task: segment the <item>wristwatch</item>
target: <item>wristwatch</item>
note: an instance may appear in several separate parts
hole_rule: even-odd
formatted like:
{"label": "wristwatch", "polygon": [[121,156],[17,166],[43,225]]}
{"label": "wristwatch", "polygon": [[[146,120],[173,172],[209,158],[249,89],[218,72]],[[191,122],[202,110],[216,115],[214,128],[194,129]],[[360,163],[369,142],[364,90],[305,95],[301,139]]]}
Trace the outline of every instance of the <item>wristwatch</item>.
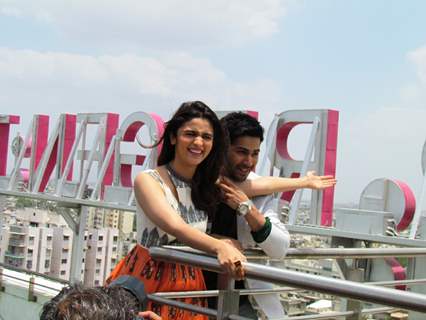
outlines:
{"label": "wristwatch", "polygon": [[236,211],[238,215],[243,217],[249,212],[250,212],[253,206],[253,204],[251,200],[247,200],[240,203],[239,204],[236,210]]}

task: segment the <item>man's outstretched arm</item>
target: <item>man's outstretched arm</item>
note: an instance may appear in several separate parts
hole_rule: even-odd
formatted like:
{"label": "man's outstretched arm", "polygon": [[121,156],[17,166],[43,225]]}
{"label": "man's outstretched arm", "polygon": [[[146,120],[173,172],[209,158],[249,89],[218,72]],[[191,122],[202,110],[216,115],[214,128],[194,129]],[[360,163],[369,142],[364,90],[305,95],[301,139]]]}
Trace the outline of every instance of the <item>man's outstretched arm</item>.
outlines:
{"label": "man's outstretched arm", "polygon": [[[272,176],[259,177],[258,179],[250,180],[248,179],[238,184],[238,185],[244,192],[247,196],[251,197],[271,194],[277,192],[284,192],[291,191],[303,188],[307,188],[316,190],[320,190],[334,186],[337,181],[334,177],[329,175],[325,176],[317,176],[314,171],[309,171],[306,176],[297,178],[271,177]],[[222,178],[226,180],[228,178]]]}

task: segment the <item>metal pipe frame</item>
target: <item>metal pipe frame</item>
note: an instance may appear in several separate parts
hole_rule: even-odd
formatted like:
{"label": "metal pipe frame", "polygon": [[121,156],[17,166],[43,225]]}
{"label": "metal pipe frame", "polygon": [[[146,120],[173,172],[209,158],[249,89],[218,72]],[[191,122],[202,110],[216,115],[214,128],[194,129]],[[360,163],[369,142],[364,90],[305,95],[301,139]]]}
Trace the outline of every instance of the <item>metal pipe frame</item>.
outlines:
{"label": "metal pipe frame", "polygon": [[[67,284],[70,282],[68,281],[41,273],[38,272],[16,267],[11,266],[4,263],[0,263],[0,267],[10,270],[27,274],[27,275],[40,277],[49,280],[57,282],[63,284]],[[3,271],[3,276],[6,277],[12,277],[14,276],[5,275]],[[19,279],[18,280],[24,281],[26,280]]]}
{"label": "metal pipe frame", "polygon": [[[293,271],[280,269],[251,263],[244,263],[246,274],[247,277],[296,287],[353,299],[366,301],[399,308],[422,312],[426,312],[426,296],[414,293],[362,284],[350,281],[311,275]],[[205,269],[217,272],[222,272],[221,268],[215,258],[202,256],[168,249],[155,247],[150,249],[150,253],[153,258],[164,261],[175,262],[197,266]]]}
{"label": "metal pipe frame", "polygon": [[325,259],[329,258],[336,259],[349,258],[353,259],[358,258],[373,258],[396,257],[426,256],[426,248],[299,248],[301,249],[290,248],[287,252],[286,259]]}
{"label": "metal pipe frame", "polygon": [[[299,316],[287,317],[283,318],[283,320],[300,320],[321,319],[329,319],[332,317],[344,317],[353,315],[357,313],[358,312],[352,311],[345,311],[341,312],[328,312],[320,314]],[[396,308],[386,307],[382,307],[380,308],[374,308],[364,309],[359,312],[359,314],[374,314],[393,311]]]}
{"label": "metal pipe frame", "polygon": [[306,234],[311,235],[321,236],[329,238],[332,237],[337,237],[346,238],[354,240],[361,240],[380,243],[384,243],[394,245],[412,247],[426,247],[426,240],[412,239],[400,237],[392,237],[381,235],[364,234],[345,231],[338,230],[334,228],[324,227],[305,225],[292,225],[286,224],[285,226],[290,233]]}
{"label": "metal pipe frame", "polygon": [[38,200],[43,200],[57,202],[59,206],[73,208],[78,208],[81,206],[96,207],[101,208],[122,210],[125,211],[136,212],[136,206],[132,206],[122,205],[115,203],[109,203],[104,201],[100,201],[92,200],[71,198],[67,197],[59,196],[48,194],[35,194],[17,191],[11,191],[0,189],[0,195],[3,195],[17,197],[21,197]]}
{"label": "metal pipe frame", "polygon": [[[285,257],[281,259],[273,259],[265,255],[261,249],[249,249],[244,251],[244,253],[248,259],[253,261],[258,260],[262,260],[277,261],[293,259],[356,259],[369,258],[402,257],[407,257],[426,256],[426,248],[414,247],[403,247],[401,248],[289,248]],[[167,245],[163,248],[166,248],[180,251],[205,255],[205,253],[187,246],[177,246]]]}
{"label": "metal pipe frame", "polygon": [[[373,242],[390,244],[399,246],[416,247],[426,247],[426,240],[411,239],[398,237],[392,237],[376,235],[353,233],[338,230],[331,228],[318,227],[303,225],[286,225],[286,228],[292,233],[308,234],[313,235],[328,237],[336,236],[346,238],[364,240]],[[44,200],[57,202],[64,207],[71,207],[75,208],[82,205],[92,207],[121,210],[125,211],[136,212],[136,206],[128,205],[122,205],[115,203],[109,203],[104,201],[81,199],[79,199],[50,194],[41,194],[24,192],[2,189],[0,189],[0,195],[28,198],[38,200]],[[324,256],[320,258],[326,258]]]}
{"label": "metal pipe frame", "polygon": [[[215,297],[219,295],[219,290],[206,290],[204,291],[194,291],[172,292],[158,292],[152,295],[165,298],[174,299],[200,297],[204,298],[209,297]],[[296,289],[292,287],[279,287],[281,288],[265,289],[243,289],[237,290],[240,296],[251,295],[258,295],[276,293],[288,292],[303,291],[303,289]]]}
{"label": "metal pipe frame", "polygon": [[385,281],[365,282],[365,284],[380,286],[388,286],[405,285],[409,286],[418,285],[426,283],[426,279],[414,279],[410,280],[401,280]]}
{"label": "metal pipe frame", "polygon": [[30,280],[27,280],[19,278],[14,276],[3,274],[2,273],[2,277],[5,278],[9,278],[14,280],[19,281],[25,284],[29,284],[31,283],[35,286],[45,288],[54,291],[60,292],[62,290],[55,288],[45,285],[33,282],[31,282],[30,279],[33,279],[33,278],[28,279]]}
{"label": "metal pipe frame", "polygon": [[183,309],[206,315],[210,317],[214,317],[216,318],[218,314],[216,310],[197,306],[195,305],[190,304],[165,298],[152,294],[148,294],[147,296],[149,300],[160,303],[161,304],[165,304],[177,307]]}

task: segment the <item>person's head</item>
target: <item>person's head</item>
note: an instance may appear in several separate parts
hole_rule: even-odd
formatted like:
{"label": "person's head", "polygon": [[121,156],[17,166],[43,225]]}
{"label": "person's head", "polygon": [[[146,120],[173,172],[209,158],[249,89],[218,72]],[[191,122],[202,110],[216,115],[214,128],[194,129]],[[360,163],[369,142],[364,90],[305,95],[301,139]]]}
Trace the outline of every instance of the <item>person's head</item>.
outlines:
{"label": "person's head", "polygon": [[158,159],[158,165],[164,165],[174,160],[186,166],[195,168],[195,172],[192,178],[192,200],[196,208],[212,212],[217,201],[217,188],[214,184],[218,178],[223,161],[225,148],[226,148],[224,135],[222,127],[216,115],[207,105],[200,101],[184,102],[166,124],[164,133],[162,137],[163,147]]}
{"label": "person's head", "polygon": [[264,130],[257,120],[248,114],[241,112],[231,112],[221,119],[221,123],[229,140],[230,144],[226,154],[224,166],[224,174],[234,180],[240,182],[244,181],[252,170],[254,170],[257,163],[260,150],[260,145],[263,140],[263,136]]}
{"label": "person's head", "polygon": [[143,306],[135,296],[129,291],[121,287],[116,286],[110,287],[105,287],[85,288],[79,285],[63,288],[60,293],[44,305],[39,320],[134,320],[138,319],[138,312],[142,310]]}

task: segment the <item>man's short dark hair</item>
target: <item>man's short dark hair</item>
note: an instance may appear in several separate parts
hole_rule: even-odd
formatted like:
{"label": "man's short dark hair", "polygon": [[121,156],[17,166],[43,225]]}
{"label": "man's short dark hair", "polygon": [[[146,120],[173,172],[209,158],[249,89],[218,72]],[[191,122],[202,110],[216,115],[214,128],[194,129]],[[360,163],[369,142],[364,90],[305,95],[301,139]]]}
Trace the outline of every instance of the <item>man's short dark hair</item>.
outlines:
{"label": "man's short dark hair", "polygon": [[40,316],[40,320],[84,320],[88,319],[101,320],[130,320],[137,319],[138,312],[142,310],[142,306],[134,295],[125,289],[118,286],[114,287],[103,287],[85,288],[80,285],[63,288],[60,293],[44,305]]}
{"label": "man's short dark hair", "polygon": [[235,140],[239,138],[244,136],[248,136],[252,137],[259,138],[262,143],[263,139],[264,129],[257,120],[253,117],[246,113],[240,112],[232,112],[223,117],[220,121],[223,127],[229,138],[229,143],[233,144]]}

